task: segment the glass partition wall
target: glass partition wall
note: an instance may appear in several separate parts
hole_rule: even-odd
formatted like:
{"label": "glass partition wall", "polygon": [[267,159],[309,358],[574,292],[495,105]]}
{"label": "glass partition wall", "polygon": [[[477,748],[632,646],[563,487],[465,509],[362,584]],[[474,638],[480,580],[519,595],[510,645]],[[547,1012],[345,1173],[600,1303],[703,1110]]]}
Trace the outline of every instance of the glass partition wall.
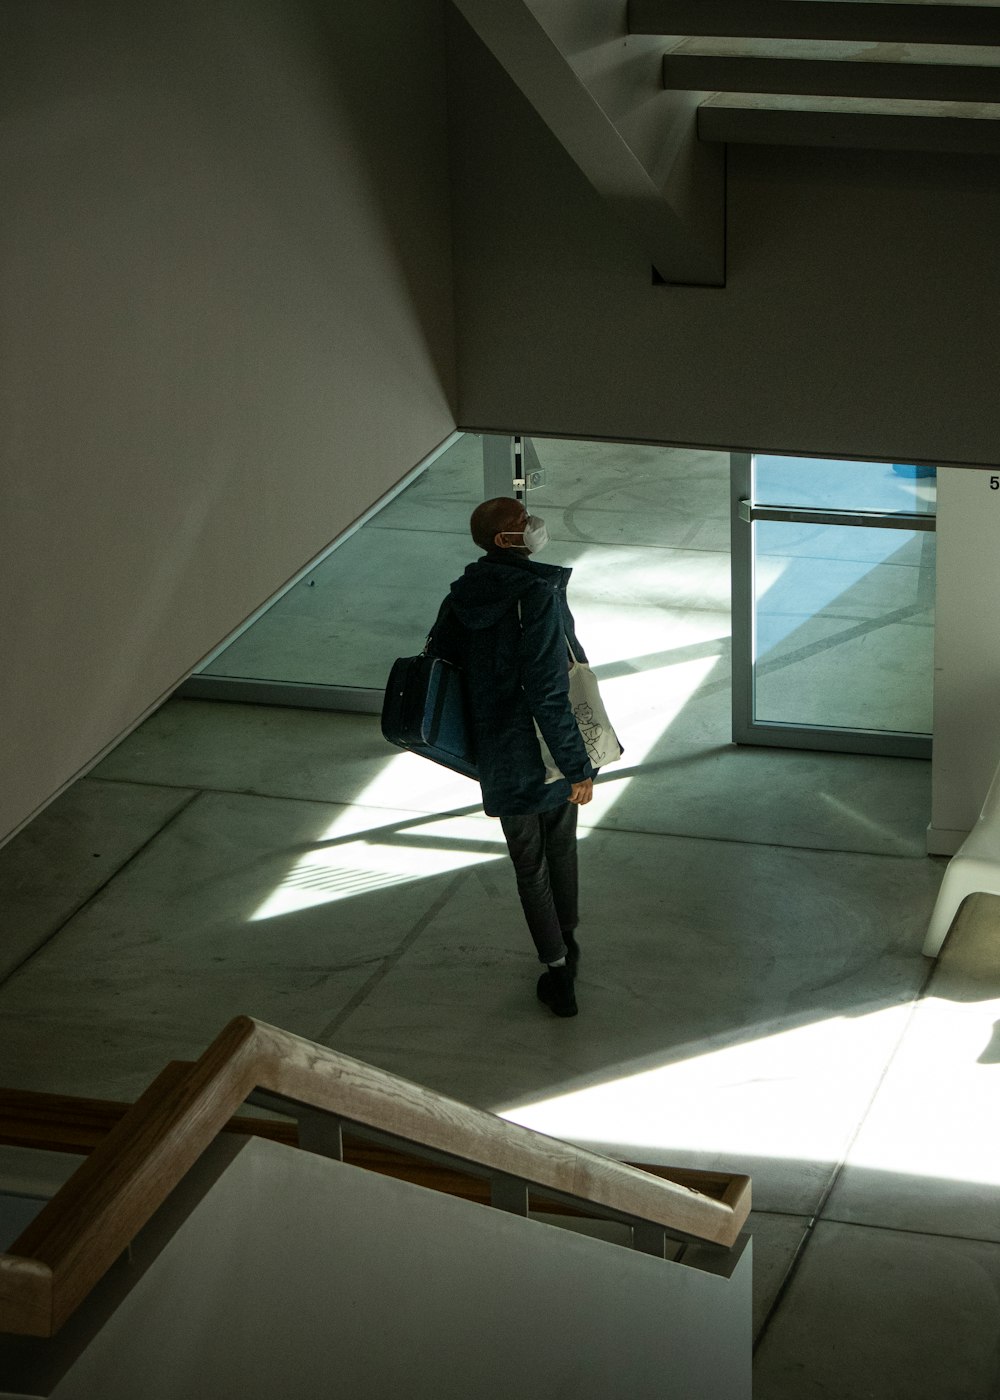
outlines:
{"label": "glass partition wall", "polygon": [[909,756],[931,756],[936,483],[933,469],[880,463],[734,454],[731,473],[733,584],[733,735],[736,742]]}
{"label": "glass partition wall", "polygon": [[480,437],[464,433],[415,473],[392,498],[376,507],[367,519],[213,655],[180,691],[183,696],[379,713],[388,671],[395,657],[419,651],[442,598],[442,582],[458,575],[470,558],[468,516],[483,496],[483,445]]}
{"label": "glass partition wall", "polygon": [[556,439],[518,440],[509,436],[465,434],[410,479],[366,521],[214,654],[180,692],[188,697],[378,713],[392,661],[420,650],[447,587],[478,554],[468,530],[470,512],[482,499],[523,490],[529,510],[545,517],[551,540],[542,561],[573,567],[572,604],[584,643],[597,665],[617,720],[628,733],[628,765],[703,738],[707,723],[720,744],[728,739],[729,529],[729,454],[638,444]]}
{"label": "glass partition wall", "polygon": [[[469,514],[482,498],[524,492],[529,510],[545,515],[552,540],[544,559],[574,567],[573,604],[588,643],[603,660],[602,683],[618,689],[631,725],[703,728],[700,711],[715,713],[713,696],[728,694],[729,590],[732,583],[732,737],[735,742],[929,757],[932,681],[935,480],[932,470],[886,464],[738,454],[613,443],[462,434],[417,470],[361,523],[214,654],[180,691],[185,696],[378,713],[392,660],[419,651],[448,584],[477,554],[468,535]],[[674,693],[692,668],[704,670],[690,696]]]}

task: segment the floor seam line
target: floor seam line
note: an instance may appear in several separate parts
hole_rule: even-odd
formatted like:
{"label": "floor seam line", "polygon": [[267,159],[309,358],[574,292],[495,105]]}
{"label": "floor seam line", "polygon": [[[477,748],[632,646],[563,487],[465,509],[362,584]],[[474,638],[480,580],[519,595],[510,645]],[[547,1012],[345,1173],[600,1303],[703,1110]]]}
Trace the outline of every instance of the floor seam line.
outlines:
{"label": "floor seam line", "polygon": [[801,1238],[796,1248],[752,1346],[752,1357],[755,1357],[769,1330],[772,1321],[779,1310],[798,1272],[807,1247],[811,1243],[818,1218],[814,1215],[808,1219]]}
{"label": "floor seam line", "polygon": [[872,1107],[882,1088],[899,1053],[905,1037],[917,1014],[918,1009],[935,970],[933,965],[927,972],[910,1005],[904,1024],[891,1053],[883,1066],[875,1085],[824,1191],[821,1196],[815,1215],[817,1220],[823,1219],[823,1213],[843,1173],[848,1158],[866,1122]]}
{"label": "floor seam line", "polygon": [[201,791],[194,791],[173,813],[94,890],[65,916],[50,933],[0,980],[0,994],[9,981],[25,968],[52,943],[55,938],[102,893],[160,836],[166,831],[184,814],[201,795]]}
{"label": "floor seam line", "polygon": [[[933,858],[927,853],[911,855],[900,852],[876,851],[850,847],[831,847],[756,841],[736,836],[724,836],[675,831],[661,831],[600,825],[580,826],[580,834],[591,831],[616,835],[710,842],[776,850],[799,851],[806,853],[859,856],[890,860],[921,862]],[[406,809],[380,807],[357,803],[352,800],[256,792],[234,788],[199,786],[196,796],[206,793],[281,802],[297,802],[323,806],[360,807],[372,811],[397,811]],[[472,807],[429,811],[413,808],[412,817],[432,820],[474,815],[482,811],[481,804]],[[142,781],[128,778],[102,777],[100,781],[145,787],[156,786],[173,790],[191,790],[192,784]]]}
{"label": "floor seam line", "polygon": [[645,836],[681,840],[693,840],[754,847],[760,849],[799,851],[807,853],[861,856],[868,856],[872,858],[911,861],[922,861],[930,858],[928,854],[910,855],[903,853],[865,850],[856,848],[815,846],[750,840],[742,837],[684,833],[673,831],[649,831],[640,829],[608,826],[580,826],[580,832],[593,831],[631,836]]}
{"label": "floor seam line", "polygon": [[797,1274],[807,1247],[812,1240],[818,1223],[827,1223],[823,1213],[843,1173],[848,1158],[895,1060],[935,971],[933,965],[914,995],[903,1027],[891,1054],[885,1064],[839,1160],[832,1171],[815,1210],[809,1220],[798,1247],[771,1304],[754,1344],[754,1356],[767,1333],[771,1323]]}
{"label": "floor seam line", "polygon": [[317,1042],[326,1045],[329,1038],[335,1034],[384,980],[431,922],[451,898],[459,886],[467,877],[468,872],[464,870],[457,874],[391,953],[387,954],[378,967],[348,1000],[316,1037]]}
{"label": "floor seam line", "polygon": [[1000,1240],[979,1235],[947,1232],[938,1230],[880,1224],[866,1221],[846,1220],[835,1217],[825,1217],[817,1223],[842,1225],[847,1228],[874,1230],[886,1233],[945,1239],[963,1240],[972,1243],[980,1243],[1000,1246]]}

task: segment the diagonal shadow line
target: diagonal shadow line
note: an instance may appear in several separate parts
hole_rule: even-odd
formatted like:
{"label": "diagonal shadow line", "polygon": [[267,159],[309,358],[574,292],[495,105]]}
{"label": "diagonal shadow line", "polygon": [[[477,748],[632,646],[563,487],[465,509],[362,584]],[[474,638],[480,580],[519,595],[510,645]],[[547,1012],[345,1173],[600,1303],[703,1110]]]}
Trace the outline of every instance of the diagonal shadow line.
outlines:
{"label": "diagonal shadow line", "polygon": [[867,620],[846,628],[829,637],[805,644],[781,656],[758,663],[758,671],[768,674],[857,638],[904,621],[926,610],[926,606],[918,602],[894,610],[873,621]]}
{"label": "diagonal shadow line", "polygon": [[[424,836],[416,829],[456,818],[482,814],[481,802],[473,805],[429,813],[420,813],[381,825],[349,832],[328,839],[298,843],[268,854],[285,858],[331,850],[359,842],[373,840],[379,843],[463,850],[503,851],[502,842],[469,838]],[[667,759],[650,761],[598,775],[594,786],[623,781],[644,772],[672,769],[701,762],[713,753],[729,752],[732,746],[724,745],[708,751]]]}
{"label": "diagonal shadow line", "polygon": [[[865,621],[843,629],[829,637],[805,644],[780,656],[756,663],[757,675],[771,675],[799,662],[838,647],[850,641],[904,621],[927,610],[925,605],[918,602],[894,610],[875,620]],[[730,680],[720,680],[707,683],[699,687],[690,698],[694,701],[722,692],[728,692],[732,686]]]}
{"label": "diagonal shadow line", "polygon": [[386,824],[348,833],[320,841],[310,842],[287,848],[292,851],[296,850],[309,851],[330,849],[338,846],[365,840],[373,837],[382,840],[388,835],[408,831],[416,827],[432,824],[443,820],[473,815],[483,812],[481,802],[468,806],[429,813],[414,813],[412,817],[403,818]]}
{"label": "diagonal shadow line", "polygon": [[[352,832],[326,840],[304,843],[287,848],[283,855],[304,854],[327,850],[357,842],[375,839],[381,844],[391,844],[396,837],[399,844],[437,845],[432,837],[422,837],[415,829],[449,819],[477,814],[483,811],[480,802],[466,806],[432,813],[421,813],[383,825]],[[760,665],[759,673],[770,674],[851,640],[905,620],[925,610],[918,602],[895,610],[874,621],[867,621],[844,629],[833,636],[800,647]],[[729,639],[712,639],[640,658],[635,662],[623,662],[594,669],[600,678],[605,679],[681,660],[699,659],[717,654]],[[599,775],[596,781],[599,785],[620,782],[636,776],[704,761],[704,752],[696,755],[644,762]],[[731,682],[725,679],[702,683],[689,698],[693,701],[730,690]],[[468,838],[449,838],[448,845],[460,849],[494,850],[493,842],[477,842]],[[730,751],[728,746],[718,746],[717,752]]]}
{"label": "diagonal shadow line", "polygon": [[732,647],[729,636],[714,638],[632,658],[595,666],[594,673],[599,680],[608,680],[640,674],[645,671],[654,670],[692,660],[709,659],[719,659]]}
{"label": "diagonal shadow line", "polygon": [[[366,828],[326,839],[299,842],[264,852],[258,857],[238,866],[234,864],[227,868],[228,876],[233,877],[260,866],[261,861],[290,860],[360,842],[373,841],[380,845],[392,843],[393,838],[418,827],[454,818],[482,813],[482,805],[478,804],[431,813],[414,813],[412,817],[397,820],[384,825]],[[450,849],[455,839],[450,837],[433,842],[431,838],[426,839],[428,845],[434,844],[437,849]],[[201,883],[207,887],[215,876],[208,876]],[[198,884],[188,886],[189,891],[197,890]]]}
{"label": "diagonal shadow line", "polygon": [[[441,846],[445,838],[424,837],[419,834],[409,835],[417,828],[460,817],[482,814],[482,804],[477,804],[428,813],[420,813],[378,826],[358,830],[324,840],[303,843],[284,848],[283,855],[327,850],[360,841],[375,839],[384,844],[391,842],[393,837],[402,837],[400,844],[423,844]],[[600,773],[594,780],[595,786],[616,783],[646,773],[696,765],[715,755],[732,752],[733,745],[725,744],[693,753],[659,760],[645,760],[639,764]],[[466,838],[447,837],[447,846],[458,849],[493,848],[497,843]]]}
{"label": "diagonal shadow line", "polygon": [[496,840],[465,838],[450,836],[445,839],[431,835],[412,834],[405,832],[396,832],[389,841],[385,841],[380,844],[409,849],[420,849],[432,851],[448,850],[458,852],[462,851],[500,856],[506,855],[507,851],[501,835]]}

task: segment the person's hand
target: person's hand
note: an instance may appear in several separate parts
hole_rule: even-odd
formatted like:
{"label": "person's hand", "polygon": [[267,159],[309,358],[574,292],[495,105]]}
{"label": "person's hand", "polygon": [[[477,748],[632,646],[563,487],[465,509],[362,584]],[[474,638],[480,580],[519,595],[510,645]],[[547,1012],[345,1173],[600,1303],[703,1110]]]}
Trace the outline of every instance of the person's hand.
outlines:
{"label": "person's hand", "polygon": [[593,796],[593,782],[591,778],[571,785],[571,790],[567,800],[571,803],[577,805],[583,805],[590,802]]}

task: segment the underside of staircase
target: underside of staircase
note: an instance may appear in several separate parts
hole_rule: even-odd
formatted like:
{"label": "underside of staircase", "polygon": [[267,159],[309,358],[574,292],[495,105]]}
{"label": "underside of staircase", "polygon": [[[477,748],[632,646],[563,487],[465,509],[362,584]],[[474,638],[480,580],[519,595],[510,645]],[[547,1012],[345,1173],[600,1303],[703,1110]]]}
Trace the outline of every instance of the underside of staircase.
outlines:
{"label": "underside of staircase", "polygon": [[455,0],[454,7],[507,72],[608,207],[642,245],[660,282],[687,286],[725,287],[726,147],[736,145],[797,146],[978,155],[1000,155],[1000,0],[733,0],[623,0],[600,9],[581,0]]}
{"label": "underside of staircase", "polygon": [[666,89],[697,91],[702,95],[696,123],[701,141],[989,153],[1000,152],[1000,5],[913,3],[897,0],[631,0],[628,11],[629,33],[661,36],[664,43],[663,82]]}

